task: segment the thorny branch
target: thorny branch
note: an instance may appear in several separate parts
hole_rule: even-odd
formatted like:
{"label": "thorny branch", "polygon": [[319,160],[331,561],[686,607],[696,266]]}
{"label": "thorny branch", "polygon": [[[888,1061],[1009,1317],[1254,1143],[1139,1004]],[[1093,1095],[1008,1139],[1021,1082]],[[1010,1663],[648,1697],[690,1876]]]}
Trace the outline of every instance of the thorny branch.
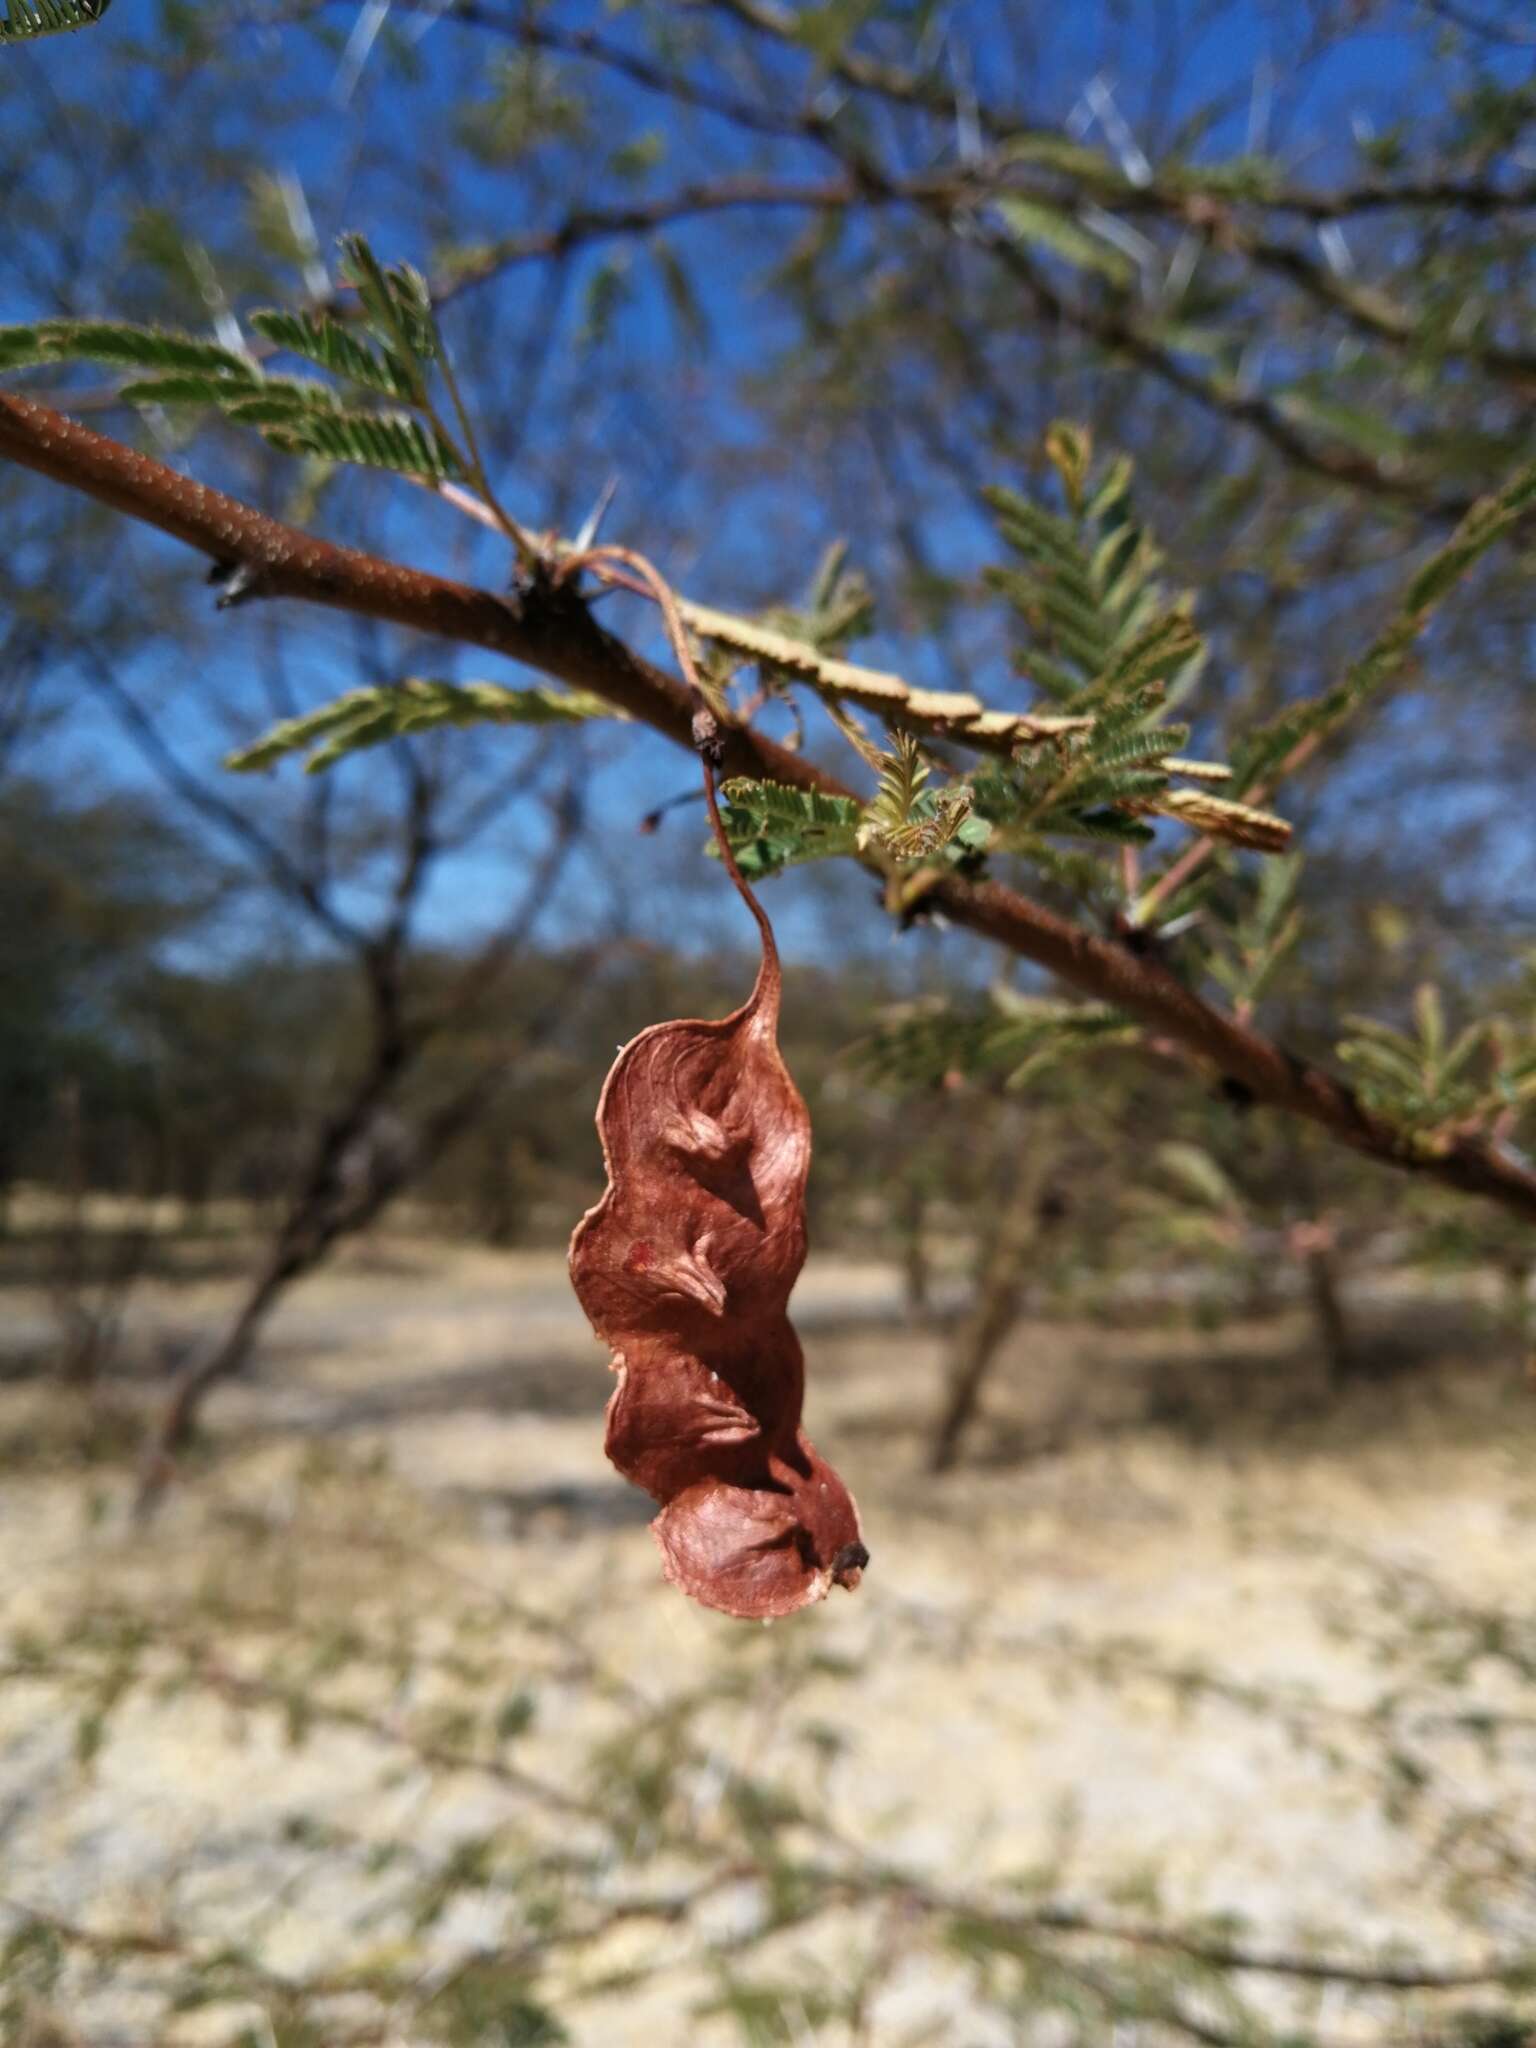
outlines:
{"label": "thorny branch", "polygon": [[[1479,216],[1536,210],[1536,178],[1503,185],[1484,177],[1374,180],[1329,190],[1268,183],[1253,196],[1264,209],[1320,223],[1375,212],[1453,208]],[[954,123],[957,113],[956,90],[938,74],[925,74],[847,46],[822,60],[831,76],[844,86]],[[1103,191],[1118,204],[1143,212],[1178,212],[1210,196],[1200,189],[1198,172],[1172,186],[1153,177],[1133,184],[1106,157],[1102,167]],[[795,11],[775,0],[682,0],[687,7],[719,13],[804,56],[806,51]],[[969,110],[982,133],[992,140],[1059,139],[1059,130],[1040,127],[1003,107],[975,97]]]}
{"label": "thorny branch", "polygon": [[[386,620],[424,633],[489,649],[576,688],[589,690],[691,750],[694,704],[689,690],[598,624],[577,594],[544,578],[511,598],[449,580],[291,528],[31,399],[0,393],[0,455],[175,537],[208,557],[250,597],[289,597]],[[1536,1169],[1496,1142],[1463,1133],[1429,1147],[1413,1145],[1390,1123],[1365,1108],[1352,1088],[1200,997],[1161,962],[1063,919],[998,882],[937,878],[925,901],[936,911],[1044,968],[1085,994],[1126,1011],[1255,1101],[1314,1122],[1358,1152],[1536,1218]],[[850,793],[833,776],[746,726],[723,726],[724,771],[842,795]]]}
{"label": "thorny branch", "polygon": [[[551,230],[522,234],[490,248],[437,292],[447,298],[515,263],[561,254],[580,242],[649,231],[677,220],[744,206],[847,210],[867,205],[921,209],[943,231],[980,247],[1024,285],[1042,314],[1138,365],[1203,408],[1253,431],[1296,467],[1374,496],[1419,503],[1437,520],[1455,519],[1471,503],[1464,493],[1434,491],[1425,477],[1303,431],[1271,400],[1218,375],[1202,373],[1121,306],[1102,307],[1059,290],[1009,237],[977,211],[988,197],[1011,189],[1070,204],[1076,195],[1129,214],[1157,217],[1201,237],[1290,282],[1353,330],[1401,348],[1416,338],[1413,316],[1383,293],[1341,279],[1294,244],[1252,230],[1247,214],[1290,216],[1315,227],[1365,213],[1443,206],[1482,215],[1536,208],[1536,181],[1503,187],[1486,181],[1380,182],[1325,192],[1266,185],[1241,198],[1203,184],[1194,168],[1132,180],[1111,160],[1080,151],[1069,179],[1039,179],[1016,161],[1021,142],[1058,143],[1061,135],[1001,106],[975,101],[967,109],[992,151],[976,161],[908,177],[882,167],[814,97],[772,100],[720,93],[590,31],[566,31],[526,17],[512,19],[472,0],[460,0],[447,12],[457,22],[589,61],[675,102],[700,106],[740,128],[807,144],[845,166],[845,184],[777,184],[767,179],[727,179],[627,207],[578,211]],[[827,74],[842,88],[952,124],[959,114],[953,85],[846,48],[827,60]],[[804,58],[798,18],[769,0],[692,0]],[[1471,338],[1437,345],[1523,392],[1536,383],[1536,353]]]}
{"label": "thorny branch", "polygon": [[[1166,222],[1287,281],[1353,331],[1401,349],[1417,339],[1413,315],[1382,292],[1339,277],[1294,244],[1252,228],[1254,215],[1316,227],[1374,214],[1451,208],[1480,218],[1536,210],[1536,179],[1503,184],[1487,179],[1377,180],[1324,191],[1264,180],[1239,195],[1202,179],[1198,166],[1150,167],[1133,178],[1109,156],[1079,147],[1067,173],[1019,162],[1022,145],[1059,146],[1063,132],[971,94],[965,112],[988,149],[974,160],[907,176],[876,161],[805,72],[799,93],[729,90],[593,30],[572,28],[471,0],[430,1],[435,17],[591,64],[674,104],[695,107],[745,132],[803,145],[844,168],[843,180],[801,183],[735,176],[627,205],[578,209],[551,229],[524,231],[488,248],[433,284],[440,304],[520,263],[561,259],[586,242],[649,232],[673,222],[746,207],[849,211],[870,206],[916,209],[944,234],[976,247],[1025,288],[1039,315],[1136,364],[1201,409],[1255,434],[1295,468],[1370,496],[1419,507],[1437,523],[1459,518],[1472,502],[1465,492],[1439,489],[1423,473],[1297,425],[1271,397],[1219,372],[1205,372],[1168,344],[1131,307],[1064,291],[986,211],[987,200],[1013,190],[1071,210],[1080,201]],[[951,126],[961,115],[953,82],[847,47],[818,62],[843,99],[860,96]],[[793,59],[809,60],[796,13],[772,0],[683,0],[684,11],[717,14]],[[1437,353],[1468,362],[1521,394],[1536,388],[1536,352],[1473,337],[1436,341]],[[325,10],[327,0],[301,0],[256,18],[307,21]],[[429,0],[398,0],[408,13]]]}

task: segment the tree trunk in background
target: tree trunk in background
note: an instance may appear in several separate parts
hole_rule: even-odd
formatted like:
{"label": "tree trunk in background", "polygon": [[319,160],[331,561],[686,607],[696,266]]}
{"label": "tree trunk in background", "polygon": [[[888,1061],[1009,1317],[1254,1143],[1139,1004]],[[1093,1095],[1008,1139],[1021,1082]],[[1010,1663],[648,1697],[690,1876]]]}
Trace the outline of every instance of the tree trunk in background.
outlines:
{"label": "tree trunk in background", "polygon": [[1536,1322],[1531,1287],[1531,1269],[1527,1260],[1521,1257],[1513,1257],[1501,1263],[1506,1321],[1515,1336],[1523,1358],[1536,1359],[1531,1347],[1536,1340]]}
{"label": "tree trunk in background", "polygon": [[1303,1266],[1309,1301],[1331,1388],[1339,1390],[1352,1378],[1354,1363],[1348,1323],[1343,1309],[1337,1253],[1330,1247],[1314,1246],[1304,1253]]}
{"label": "tree trunk in background", "polygon": [[1006,1196],[989,1244],[980,1262],[973,1300],[956,1330],[945,1374],[945,1397],[929,1448],[928,1469],[937,1474],[955,1465],[962,1440],[976,1414],[985,1381],[1003,1345],[1020,1318],[1025,1303],[1030,1253],[1060,1208],[1048,1193],[1042,1197],[1038,1174],[1023,1171]]}
{"label": "tree trunk in background", "polygon": [[903,1188],[899,1213],[904,1306],[908,1320],[916,1322],[926,1321],[930,1311],[930,1287],[931,1279],[926,1230],[928,1202],[925,1189],[915,1177]]}
{"label": "tree trunk in background", "polygon": [[389,1090],[409,1062],[391,1058],[368,1075],[344,1110],[319,1133],[307,1172],[276,1233],[275,1240],[233,1320],[209,1353],[180,1376],[146,1448],[135,1506],[137,1519],[149,1516],[173,1475],[176,1456],[191,1440],[202,1403],[215,1384],[243,1372],[264,1323],[290,1284],[320,1263],[338,1237],[354,1232],[377,1213],[383,1202],[346,1204],[343,1168],[349,1150],[367,1135]]}
{"label": "tree trunk in background", "polygon": [[510,1134],[501,1122],[488,1123],[482,1135],[475,1189],[473,1228],[478,1240],[496,1249],[507,1249],[515,1245],[527,1227],[538,1175],[538,1160],[526,1139]]}
{"label": "tree trunk in background", "polygon": [[485,1245],[498,1249],[508,1249],[515,1240],[519,1209],[518,1197],[510,1156],[510,1146],[505,1132],[489,1126],[482,1136],[478,1177],[475,1235]]}
{"label": "tree trunk in background", "polygon": [[411,1144],[398,1144],[370,1160],[367,1175],[349,1175],[349,1165],[377,1132],[395,1088],[413,1066],[422,1046],[385,1047],[344,1108],[318,1134],[306,1175],[286,1211],[269,1252],[233,1321],[210,1354],[179,1377],[146,1450],[135,1507],[136,1518],[148,1518],[173,1475],[176,1456],[192,1439],[201,1405],[213,1387],[245,1369],[264,1324],[289,1286],[322,1263],[338,1240],[365,1230],[458,1133],[499,1084],[507,1062],[498,1057],[431,1118]]}

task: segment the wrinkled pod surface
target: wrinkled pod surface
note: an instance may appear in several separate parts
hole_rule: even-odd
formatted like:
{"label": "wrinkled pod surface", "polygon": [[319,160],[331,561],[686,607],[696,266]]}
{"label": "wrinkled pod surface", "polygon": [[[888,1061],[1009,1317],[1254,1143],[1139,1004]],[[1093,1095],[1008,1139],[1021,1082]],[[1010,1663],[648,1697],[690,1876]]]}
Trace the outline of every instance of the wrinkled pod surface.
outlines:
{"label": "wrinkled pod surface", "polygon": [[806,1252],[805,1195],[811,1148],[810,1117],[777,1049],[780,965],[764,921],[764,960],[749,1001],[722,1020],[674,1020],[647,1028],[619,1052],[596,1113],[610,1184],[573,1233],[569,1261],[575,1291],[598,1336],[609,1345],[618,1382],[607,1408],[606,1451],[614,1466],[662,1504],[652,1525],[669,1579],[704,1605],[744,1619],[774,1619],[825,1597],[833,1584],[854,1588],[867,1561],[853,1498],[801,1429],[805,1363],[786,1308]]}

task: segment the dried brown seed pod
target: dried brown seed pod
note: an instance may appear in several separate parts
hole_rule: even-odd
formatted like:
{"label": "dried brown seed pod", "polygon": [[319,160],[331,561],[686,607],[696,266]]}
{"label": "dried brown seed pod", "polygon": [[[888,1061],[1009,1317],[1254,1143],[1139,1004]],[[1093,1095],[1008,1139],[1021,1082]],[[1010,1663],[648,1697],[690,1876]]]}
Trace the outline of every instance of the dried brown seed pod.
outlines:
{"label": "dried brown seed pod", "polygon": [[573,1232],[569,1263],[575,1290],[596,1332],[611,1347],[619,1383],[607,1407],[606,1450],[616,1468],[662,1503],[653,1525],[669,1579],[701,1603],[742,1618],[772,1619],[823,1598],[833,1584],[854,1588],[867,1561],[854,1502],[839,1476],[817,1453],[801,1429],[804,1359],[786,1308],[806,1250],[805,1192],[811,1149],[810,1115],[778,1052],[781,970],[771,926],[729,857],[706,760],[706,791],[723,856],[762,933],[763,961],[749,1001],[722,1020],[678,1020],[649,1027],[622,1049],[607,1079],[596,1114],[610,1185]]}

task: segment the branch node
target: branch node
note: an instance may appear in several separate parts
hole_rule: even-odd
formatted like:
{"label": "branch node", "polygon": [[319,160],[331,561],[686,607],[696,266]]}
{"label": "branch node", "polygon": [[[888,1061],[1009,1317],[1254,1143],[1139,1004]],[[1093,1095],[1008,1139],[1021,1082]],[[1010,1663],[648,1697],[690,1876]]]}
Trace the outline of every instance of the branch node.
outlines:
{"label": "branch node", "polygon": [[691,736],[693,745],[710,767],[717,770],[723,767],[725,758],[725,743],[719,720],[713,710],[705,703],[701,701],[693,714],[691,722]]}

